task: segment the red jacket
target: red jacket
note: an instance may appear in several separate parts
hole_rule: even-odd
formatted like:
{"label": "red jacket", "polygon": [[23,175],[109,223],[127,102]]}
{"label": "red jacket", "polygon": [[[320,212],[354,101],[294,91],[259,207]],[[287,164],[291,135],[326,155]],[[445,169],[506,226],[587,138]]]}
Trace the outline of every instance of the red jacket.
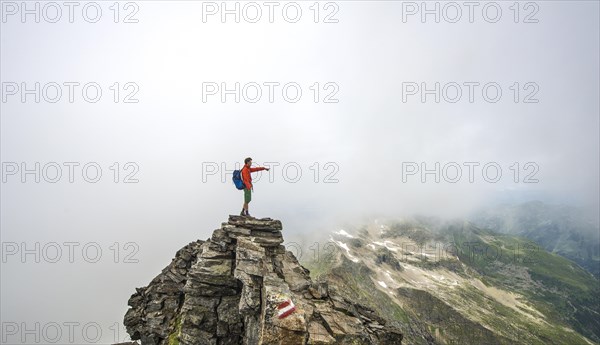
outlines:
{"label": "red jacket", "polygon": [[249,168],[245,165],[244,166],[241,171],[241,177],[244,184],[248,189],[253,189],[251,174],[251,172],[261,171],[266,169],[265,167]]}

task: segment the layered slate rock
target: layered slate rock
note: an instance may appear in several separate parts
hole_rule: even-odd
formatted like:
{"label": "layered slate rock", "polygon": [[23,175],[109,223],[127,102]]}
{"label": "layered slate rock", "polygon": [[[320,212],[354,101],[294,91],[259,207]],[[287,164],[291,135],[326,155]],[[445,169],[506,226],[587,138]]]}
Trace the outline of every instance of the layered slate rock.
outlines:
{"label": "layered slate rock", "polygon": [[172,262],[145,288],[138,288],[127,303],[132,307],[126,313],[124,321],[127,331],[133,340],[141,340],[142,345],[219,345],[240,344],[247,345],[270,344],[382,344],[396,345],[401,343],[402,335],[398,330],[387,326],[385,320],[366,307],[347,300],[330,292],[325,281],[311,281],[308,270],[301,266],[293,254],[283,246],[282,225],[280,221],[269,218],[256,219],[251,217],[232,216],[205,241],[192,242],[177,252]]}

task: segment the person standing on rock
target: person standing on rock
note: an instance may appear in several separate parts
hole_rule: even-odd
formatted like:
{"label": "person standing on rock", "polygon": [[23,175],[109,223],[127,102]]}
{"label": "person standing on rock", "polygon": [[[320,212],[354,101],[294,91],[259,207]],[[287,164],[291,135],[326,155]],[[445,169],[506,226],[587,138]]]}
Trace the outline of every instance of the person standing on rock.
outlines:
{"label": "person standing on rock", "polygon": [[265,170],[269,171],[269,168],[261,167],[252,168],[252,158],[249,157],[244,160],[244,166],[241,170],[241,177],[245,187],[244,190],[244,202],[242,210],[240,214],[242,216],[250,216],[248,209],[248,205],[251,200],[251,194],[253,191],[253,187],[252,183],[251,172],[253,172]]}

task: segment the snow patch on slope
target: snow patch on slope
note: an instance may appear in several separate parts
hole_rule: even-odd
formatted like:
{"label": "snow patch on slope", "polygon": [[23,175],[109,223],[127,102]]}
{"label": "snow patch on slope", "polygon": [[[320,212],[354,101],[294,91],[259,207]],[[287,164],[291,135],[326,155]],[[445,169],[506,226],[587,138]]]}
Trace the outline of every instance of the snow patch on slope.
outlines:
{"label": "snow patch on slope", "polygon": [[335,233],[339,235],[340,235],[350,238],[354,238],[356,237],[352,235],[345,231],[346,230],[341,229],[337,232],[333,232]]}
{"label": "snow patch on slope", "polygon": [[344,249],[346,251],[346,255],[348,256],[351,261],[355,262],[359,262],[359,259],[351,254],[350,251],[350,250],[346,243],[339,241],[334,240],[331,236],[330,239],[330,240],[340,247]]}

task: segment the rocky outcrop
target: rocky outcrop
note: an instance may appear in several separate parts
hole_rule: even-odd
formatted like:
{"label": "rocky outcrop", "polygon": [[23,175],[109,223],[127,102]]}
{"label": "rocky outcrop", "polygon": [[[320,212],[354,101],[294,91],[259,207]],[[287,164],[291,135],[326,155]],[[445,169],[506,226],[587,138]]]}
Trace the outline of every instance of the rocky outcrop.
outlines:
{"label": "rocky outcrop", "polygon": [[212,233],[210,240],[193,242],[179,250],[170,264],[144,288],[138,288],[128,301],[130,307],[124,318],[125,326],[132,340],[141,340],[142,345],[218,345],[241,344],[247,345],[266,344],[383,344],[396,345],[401,343],[402,335],[398,330],[386,325],[386,321],[369,308],[343,298],[329,291],[326,281],[311,281],[309,273],[283,245],[281,221],[265,218],[259,219],[231,215],[228,221]]}

